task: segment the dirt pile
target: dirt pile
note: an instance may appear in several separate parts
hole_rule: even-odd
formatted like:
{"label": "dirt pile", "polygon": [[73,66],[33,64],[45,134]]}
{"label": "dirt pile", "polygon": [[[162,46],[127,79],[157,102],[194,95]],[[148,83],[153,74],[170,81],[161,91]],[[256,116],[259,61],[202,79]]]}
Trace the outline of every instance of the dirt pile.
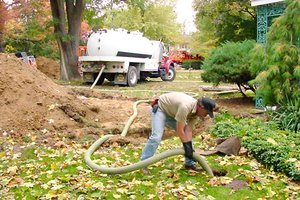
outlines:
{"label": "dirt pile", "polygon": [[38,57],[37,59],[36,57],[37,68],[46,75],[52,79],[59,79],[60,77],[60,68],[59,63],[51,59],[44,57]]}
{"label": "dirt pile", "polygon": [[[79,117],[74,113],[79,113],[80,116],[84,116],[89,111],[80,108],[79,101],[77,98],[64,88],[56,84],[49,78],[38,70],[24,63],[15,57],[5,54],[0,54],[0,93],[1,97],[0,102],[1,109],[0,112],[0,129],[12,132],[17,131],[41,129],[41,128],[58,129],[64,126],[71,126],[76,125],[76,120]],[[65,120],[67,115],[68,120]]]}
{"label": "dirt pile", "polygon": [[[51,133],[70,134],[77,136],[82,136],[86,134],[98,135],[108,133],[112,133],[119,134],[132,113],[132,105],[135,99],[130,99],[125,96],[116,94],[111,95],[97,92],[86,89],[81,89],[75,90],[55,84],[51,79],[37,69],[25,63],[13,56],[5,54],[0,54],[0,118],[0,133],[21,135],[34,131],[46,136],[51,137]],[[149,109],[148,105],[141,105],[139,108],[141,112],[130,129],[129,133],[138,133],[139,137],[142,134],[148,134],[150,125]]]}

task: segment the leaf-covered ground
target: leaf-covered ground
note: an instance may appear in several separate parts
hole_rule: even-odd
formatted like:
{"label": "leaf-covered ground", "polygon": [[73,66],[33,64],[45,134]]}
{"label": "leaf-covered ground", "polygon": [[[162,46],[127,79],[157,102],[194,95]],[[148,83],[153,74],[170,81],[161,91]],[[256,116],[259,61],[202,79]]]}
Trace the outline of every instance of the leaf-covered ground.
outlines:
{"label": "leaf-covered ground", "polygon": [[[7,133],[0,144],[0,195],[2,199],[103,199],[225,199],[272,199],[298,199],[299,185],[290,181],[287,177],[264,168],[253,159],[246,156],[207,156],[208,163],[215,169],[228,171],[227,176],[210,178],[205,172],[187,171],[183,169],[183,156],[177,156],[161,161],[149,167],[150,174],[146,175],[139,171],[118,175],[107,175],[90,169],[84,162],[83,155],[87,149],[95,140],[89,139],[75,142],[65,138],[61,138],[60,134],[56,134],[52,138],[62,140],[52,147],[35,143],[36,136],[34,132],[29,136],[24,138],[14,138],[13,134]],[[101,147],[95,154],[93,158],[97,164],[117,167],[137,162],[144,144],[130,144],[122,146],[117,143]],[[179,139],[175,137],[163,141],[159,148],[158,152],[181,146]],[[207,146],[198,135],[195,139],[195,146],[201,148]]]}
{"label": "leaf-covered ground", "polygon": [[[139,84],[136,88],[141,92],[135,91],[131,88],[121,88],[126,96],[119,94],[112,94],[111,90],[120,88],[106,83],[92,91],[85,91],[90,86],[84,86],[75,90],[59,86],[36,69],[26,65],[17,59],[9,55],[0,54],[1,65],[0,82],[1,103],[0,119],[0,199],[225,199],[280,199],[296,199],[299,186],[291,181],[285,176],[263,168],[254,159],[243,156],[229,157],[213,156],[207,157],[209,163],[213,168],[227,171],[226,176],[211,178],[204,172],[189,172],[183,169],[183,156],[177,156],[161,161],[149,167],[150,175],[145,175],[140,171],[119,175],[107,175],[90,169],[84,162],[83,155],[88,148],[97,138],[100,133],[108,133],[119,134],[125,122],[132,113],[132,107],[133,99],[129,99],[127,95],[141,99],[150,99],[155,95],[171,90],[191,92],[209,96],[214,94],[204,92],[201,88],[200,72],[179,72],[175,81],[171,82],[164,82],[152,80]],[[93,157],[99,165],[122,166],[138,161],[145,141],[150,129],[149,117],[147,113],[148,107],[144,106],[141,113],[129,130],[138,137],[142,137],[141,142],[122,145],[115,143],[101,147]],[[254,106],[253,102],[235,98],[223,99],[216,97],[217,103],[225,109],[243,116],[245,111],[247,115]],[[206,148],[211,145],[213,138],[203,132],[208,124],[204,123],[197,130],[197,134],[202,133],[195,140],[195,147]],[[177,136],[163,141],[159,151],[182,146]],[[106,94],[98,89],[106,89],[110,94]]]}

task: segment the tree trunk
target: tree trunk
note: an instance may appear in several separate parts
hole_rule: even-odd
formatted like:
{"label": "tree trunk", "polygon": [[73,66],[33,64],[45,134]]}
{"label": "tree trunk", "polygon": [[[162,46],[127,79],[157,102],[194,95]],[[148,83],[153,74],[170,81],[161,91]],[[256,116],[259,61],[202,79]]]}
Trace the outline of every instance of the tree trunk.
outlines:
{"label": "tree trunk", "polygon": [[54,33],[58,36],[57,41],[60,53],[61,79],[64,80],[70,80],[79,78],[80,76],[78,69],[78,60],[77,49],[79,45],[80,35],[80,30],[82,19],[82,15],[84,7],[84,0],[50,0],[51,7],[54,24]]}
{"label": "tree trunk", "polygon": [[4,51],[4,41],[3,34],[0,30],[0,53],[3,53]]}
{"label": "tree trunk", "polygon": [[241,87],[241,84],[237,83],[239,90],[243,96],[243,97],[247,97],[247,96],[243,91]]}
{"label": "tree trunk", "polygon": [[6,15],[5,10],[5,3],[1,0],[0,1],[0,17],[1,15],[0,20],[0,53],[4,51],[4,39],[3,34],[5,21],[5,17],[4,16]]}

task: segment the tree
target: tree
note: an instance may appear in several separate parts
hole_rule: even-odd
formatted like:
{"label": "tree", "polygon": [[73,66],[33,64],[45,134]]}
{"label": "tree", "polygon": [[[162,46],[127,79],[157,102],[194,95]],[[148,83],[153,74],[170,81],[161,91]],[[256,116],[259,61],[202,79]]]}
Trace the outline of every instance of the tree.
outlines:
{"label": "tree", "polygon": [[192,41],[190,44],[191,50],[192,48],[192,53],[200,54],[202,56],[207,57],[207,56],[211,50],[215,48],[217,45],[218,40],[214,34],[215,30],[215,26],[212,26],[213,21],[214,20],[210,17],[203,16],[201,19],[201,23],[197,23],[197,27],[198,31],[194,32],[191,37]]}
{"label": "tree", "polygon": [[123,9],[126,4],[126,0],[86,0],[86,7],[83,14],[84,18],[93,29],[96,29],[103,28],[104,25],[102,21],[108,17],[112,17],[111,21],[113,21],[114,15],[109,14],[114,10],[116,10]]}
{"label": "tree", "polygon": [[54,41],[55,41],[53,34],[53,27],[51,21],[51,15],[50,2],[46,1],[32,0],[20,0],[18,1],[14,1],[6,6],[7,10],[4,37],[4,41],[5,51],[8,52],[25,51],[29,54],[36,56],[44,56],[56,59],[58,58],[58,53],[57,46]]}
{"label": "tree", "polygon": [[[251,69],[253,74],[259,74],[253,82],[258,85],[257,94],[262,97],[265,104],[279,104],[284,105],[290,102],[299,102],[300,96],[300,42],[300,11],[300,1],[288,0],[286,1],[287,7],[283,15],[276,19],[271,26],[267,35],[267,41],[266,46],[259,46],[254,53]],[[258,62],[257,58],[261,58]]]}
{"label": "tree", "polygon": [[242,41],[246,39],[255,39],[256,33],[256,18],[255,13],[253,9],[250,4],[250,0],[194,0],[194,7],[196,11],[196,23],[198,27],[200,32],[208,32],[207,36],[208,35],[213,35],[212,41],[213,40],[217,39],[217,44],[223,43],[227,41]]}
{"label": "tree", "polygon": [[84,8],[84,0],[64,0],[66,1],[58,0],[50,0],[52,14],[53,18],[54,26],[54,31],[57,37],[57,41],[59,49],[60,54],[61,66],[61,79],[66,80],[75,79],[79,77],[78,66],[77,67],[78,60],[77,49],[79,45],[80,37],[80,30],[82,19],[83,12]]}
{"label": "tree", "polygon": [[0,52],[3,52],[4,51],[3,42],[4,44],[4,39],[3,35],[4,31],[5,18],[6,14],[5,3],[3,0],[0,0],[0,17],[1,15],[0,22]]}
{"label": "tree", "polygon": [[157,40],[161,40],[168,44],[172,44],[181,39],[182,35],[181,31],[182,27],[177,23],[175,14],[173,10],[175,4],[175,0],[130,0],[126,1],[122,0],[109,0],[105,1],[95,0],[90,0],[87,4],[87,8],[84,13],[85,19],[92,28],[99,28],[103,27],[113,29],[122,28],[131,31],[135,31],[137,30],[141,32],[150,39]]}
{"label": "tree", "polygon": [[172,2],[158,0],[152,1],[136,1],[132,0],[127,2],[127,8],[119,9],[113,9],[106,13],[106,17],[103,21],[103,25],[108,28],[123,28],[128,30],[133,31],[137,30],[141,32],[150,39],[157,40],[161,40],[166,43],[170,44],[174,44],[178,39],[178,35],[182,36],[181,30],[182,30],[181,26],[176,22],[176,18],[175,14],[173,10]]}
{"label": "tree", "polygon": [[243,42],[227,42],[223,44],[219,47],[213,50],[206,60],[204,62],[202,67],[204,71],[201,76],[203,80],[207,82],[211,82],[217,85],[221,82],[228,83],[232,83],[237,84],[243,96],[246,96],[243,91],[243,89],[247,90],[249,89],[255,92],[255,88],[251,84],[247,83],[255,78],[250,71],[250,58],[249,53],[255,45],[255,42],[251,40],[247,40]]}
{"label": "tree", "polygon": [[148,7],[146,12],[144,16],[144,32],[147,37],[157,40],[161,40],[166,43],[170,44],[174,44],[178,42],[178,38],[179,39],[183,37],[183,32],[182,27],[176,20],[176,16],[172,9],[173,9],[173,7],[168,5],[159,5],[155,4]]}

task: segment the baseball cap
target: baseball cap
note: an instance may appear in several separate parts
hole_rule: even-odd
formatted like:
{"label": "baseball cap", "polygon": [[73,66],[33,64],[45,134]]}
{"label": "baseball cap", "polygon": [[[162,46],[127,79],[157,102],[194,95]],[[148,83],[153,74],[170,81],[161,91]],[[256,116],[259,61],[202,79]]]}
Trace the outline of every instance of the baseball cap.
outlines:
{"label": "baseball cap", "polygon": [[215,117],[214,116],[213,111],[216,106],[216,104],[214,100],[212,99],[203,97],[203,98],[198,99],[198,105],[203,106],[204,108],[208,113],[211,118]]}

